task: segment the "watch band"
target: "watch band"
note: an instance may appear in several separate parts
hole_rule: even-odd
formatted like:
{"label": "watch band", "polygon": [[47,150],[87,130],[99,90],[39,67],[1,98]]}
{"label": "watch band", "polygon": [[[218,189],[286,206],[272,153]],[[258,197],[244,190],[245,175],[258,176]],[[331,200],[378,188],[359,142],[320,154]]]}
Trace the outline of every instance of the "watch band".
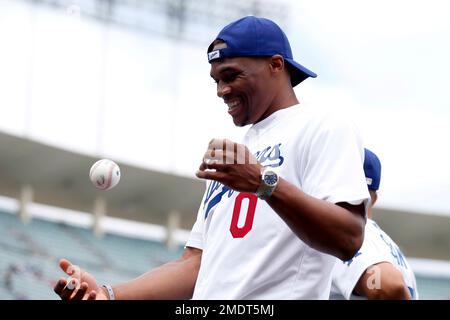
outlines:
{"label": "watch band", "polygon": [[261,200],[266,200],[270,197],[273,192],[273,189],[271,188],[265,188],[267,189],[257,191],[257,194],[258,198],[263,199]]}

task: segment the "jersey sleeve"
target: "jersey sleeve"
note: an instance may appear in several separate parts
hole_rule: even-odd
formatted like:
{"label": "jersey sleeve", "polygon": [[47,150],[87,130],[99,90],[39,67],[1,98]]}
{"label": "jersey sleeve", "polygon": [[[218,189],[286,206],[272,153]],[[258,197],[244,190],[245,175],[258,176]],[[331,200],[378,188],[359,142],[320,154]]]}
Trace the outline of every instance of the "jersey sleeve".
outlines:
{"label": "jersey sleeve", "polygon": [[[198,210],[196,222],[194,224],[192,228],[188,239],[186,243],[185,247],[191,247],[203,250],[203,236],[204,214],[203,215],[204,209],[204,204],[207,194],[207,192],[208,188],[206,188],[201,202]],[[207,181],[206,186],[208,186],[208,182]]]}
{"label": "jersey sleeve", "polygon": [[345,202],[352,204],[357,204],[364,203],[367,211],[367,206],[370,198],[363,169],[364,153],[363,143],[358,130],[355,124],[342,116],[332,114],[327,116],[315,125],[311,133],[311,138],[309,144],[299,153],[300,157],[299,164],[302,168],[298,171],[302,174],[301,178],[303,191],[312,196],[332,203]]}

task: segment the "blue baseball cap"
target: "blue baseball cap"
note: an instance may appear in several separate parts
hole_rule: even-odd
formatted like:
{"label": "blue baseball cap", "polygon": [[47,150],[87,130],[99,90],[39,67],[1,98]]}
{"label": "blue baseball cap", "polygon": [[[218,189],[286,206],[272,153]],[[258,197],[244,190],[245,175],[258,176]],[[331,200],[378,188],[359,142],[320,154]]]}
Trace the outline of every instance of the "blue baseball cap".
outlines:
{"label": "blue baseball cap", "polygon": [[[290,75],[291,83],[293,87],[309,77],[315,78],[317,75],[301,65],[293,59],[292,51],[288,40],[285,34],[278,25],[269,19],[252,16],[246,16],[225,26],[208,48],[208,60],[210,63],[215,60],[227,57],[272,56],[279,53],[287,63]],[[227,47],[219,49],[213,51],[214,41],[220,39],[226,43]]]}
{"label": "blue baseball cap", "polygon": [[367,183],[369,189],[375,191],[379,189],[379,187],[381,176],[381,164],[379,158],[371,151],[367,149],[364,149],[365,153],[364,166],[364,170]]}

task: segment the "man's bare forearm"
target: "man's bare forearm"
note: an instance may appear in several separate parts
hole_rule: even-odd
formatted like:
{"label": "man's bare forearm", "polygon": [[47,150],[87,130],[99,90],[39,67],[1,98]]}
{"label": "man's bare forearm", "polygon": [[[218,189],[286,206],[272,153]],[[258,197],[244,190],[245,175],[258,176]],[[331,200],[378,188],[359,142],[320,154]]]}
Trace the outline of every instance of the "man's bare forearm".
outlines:
{"label": "man's bare forearm", "polygon": [[187,247],[184,252],[181,258],[163,265],[150,271],[145,273],[137,278],[125,283],[113,286],[114,293],[117,300],[149,300],[156,299],[160,300],[183,299],[190,299],[192,296],[200,265],[202,251],[198,249]]}
{"label": "man's bare forearm", "polygon": [[280,177],[279,184],[267,202],[288,225],[299,238],[312,247],[316,249],[336,256],[343,260],[347,260],[353,257],[362,244],[364,234],[365,216],[364,205],[353,206],[349,204],[343,203],[338,205],[312,197],[303,192],[296,187]]}

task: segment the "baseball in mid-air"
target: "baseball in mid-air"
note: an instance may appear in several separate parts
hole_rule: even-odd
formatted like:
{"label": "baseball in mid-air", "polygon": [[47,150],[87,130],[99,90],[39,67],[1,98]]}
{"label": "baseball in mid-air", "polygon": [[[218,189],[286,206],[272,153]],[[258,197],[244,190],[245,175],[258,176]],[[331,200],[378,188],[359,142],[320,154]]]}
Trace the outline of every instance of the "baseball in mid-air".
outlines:
{"label": "baseball in mid-air", "polygon": [[114,188],[118,183],[120,179],[121,175],[120,168],[116,163],[111,160],[107,159],[101,159],[93,164],[90,170],[89,177],[93,185],[97,188],[103,190],[108,190]]}

